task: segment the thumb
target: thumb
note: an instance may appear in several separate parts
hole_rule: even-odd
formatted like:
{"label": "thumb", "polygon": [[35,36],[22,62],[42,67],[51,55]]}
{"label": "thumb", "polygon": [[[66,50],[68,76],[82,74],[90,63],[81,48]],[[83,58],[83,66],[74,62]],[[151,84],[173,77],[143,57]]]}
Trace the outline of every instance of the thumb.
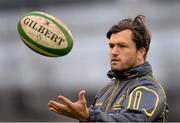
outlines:
{"label": "thumb", "polygon": [[85,90],[81,90],[79,93],[79,101],[86,103],[85,94]]}

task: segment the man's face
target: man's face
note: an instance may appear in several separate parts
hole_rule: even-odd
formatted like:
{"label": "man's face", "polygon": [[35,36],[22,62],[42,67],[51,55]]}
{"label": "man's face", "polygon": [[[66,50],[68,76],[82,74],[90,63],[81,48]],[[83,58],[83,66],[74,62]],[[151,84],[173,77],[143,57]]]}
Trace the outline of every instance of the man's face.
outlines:
{"label": "man's face", "polygon": [[121,71],[126,71],[135,67],[135,66],[139,65],[139,60],[138,50],[137,50],[135,42],[133,41],[131,35],[133,33],[129,30],[124,30],[115,34],[112,34],[109,41],[109,45],[110,51],[109,50],[110,55],[110,59],[111,67],[112,71],[123,72]]}

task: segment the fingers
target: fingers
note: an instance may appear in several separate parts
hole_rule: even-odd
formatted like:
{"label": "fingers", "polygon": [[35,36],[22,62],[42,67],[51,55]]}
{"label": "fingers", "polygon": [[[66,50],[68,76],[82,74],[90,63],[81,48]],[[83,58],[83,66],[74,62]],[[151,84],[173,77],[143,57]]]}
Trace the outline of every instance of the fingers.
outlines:
{"label": "fingers", "polygon": [[86,103],[85,94],[85,90],[81,90],[79,93],[79,101],[83,102],[81,103]]}
{"label": "fingers", "polygon": [[56,113],[60,113],[54,108],[50,107],[49,110]]}
{"label": "fingers", "polygon": [[89,115],[88,109],[86,105],[85,92],[86,91],[82,90],[79,93],[79,100],[75,102],[72,102],[67,98],[63,96],[58,96],[58,100],[59,99],[63,102],[62,104],[58,102],[51,100],[50,100],[48,104],[50,108],[49,109],[54,112],[57,113],[67,116],[77,119],[84,121],[84,120],[81,119],[85,119],[87,115]]}
{"label": "fingers", "polygon": [[66,110],[66,106],[55,101],[51,100],[52,101],[49,101],[48,105],[50,108],[49,109],[54,112],[58,113],[63,112]]}
{"label": "fingers", "polygon": [[58,96],[59,99],[63,101],[64,104],[71,108],[73,108],[73,103],[67,98],[63,96]]}
{"label": "fingers", "polygon": [[[61,112],[65,111],[69,112],[71,110],[75,110],[76,107],[77,109],[76,105],[73,104],[76,104],[72,102],[67,98],[65,97],[60,95],[59,97],[58,95],[58,99],[59,99],[65,104],[58,103],[60,102],[52,101],[54,100],[49,101],[48,105],[52,108],[49,109],[55,112],[57,111]],[[85,96],[85,90],[81,90],[79,93],[79,100],[77,102],[81,103],[85,108],[86,106],[86,100],[84,94]]]}
{"label": "fingers", "polygon": [[79,100],[83,100],[84,99],[83,96],[85,94],[85,90],[81,90],[79,93]]}

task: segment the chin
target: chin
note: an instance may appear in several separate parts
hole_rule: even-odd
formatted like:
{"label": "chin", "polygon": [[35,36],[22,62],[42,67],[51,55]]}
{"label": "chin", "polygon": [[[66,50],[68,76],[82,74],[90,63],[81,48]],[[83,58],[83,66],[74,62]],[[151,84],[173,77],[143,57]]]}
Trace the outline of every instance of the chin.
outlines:
{"label": "chin", "polygon": [[128,71],[128,69],[120,67],[121,66],[111,66],[111,70],[115,72],[123,72]]}
{"label": "chin", "polygon": [[123,68],[123,64],[119,62],[111,62],[111,70],[114,71],[121,71]]}
{"label": "chin", "polygon": [[124,70],[119,68],[113,67],[111,67],[111,70],[115,72],[120,72]]}

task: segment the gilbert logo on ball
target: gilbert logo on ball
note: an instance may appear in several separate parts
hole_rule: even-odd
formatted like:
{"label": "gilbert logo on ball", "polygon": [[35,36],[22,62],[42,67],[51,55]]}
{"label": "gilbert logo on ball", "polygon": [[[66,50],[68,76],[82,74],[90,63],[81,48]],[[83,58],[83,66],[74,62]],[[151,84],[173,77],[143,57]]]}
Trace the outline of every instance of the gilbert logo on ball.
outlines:
{"label": "gilbert logo on ball", "polygon": [[63,24],[63,22],[56,18],[46,13],[40,12],[30,12],[21,17],[21,18],[18,23],[18,31],[23,42],[30,48],[40,54],[51,57],[58,57],[63,56],[69,53],[71,50],[73,46],[73,38],[72,34],[65,24]]}

